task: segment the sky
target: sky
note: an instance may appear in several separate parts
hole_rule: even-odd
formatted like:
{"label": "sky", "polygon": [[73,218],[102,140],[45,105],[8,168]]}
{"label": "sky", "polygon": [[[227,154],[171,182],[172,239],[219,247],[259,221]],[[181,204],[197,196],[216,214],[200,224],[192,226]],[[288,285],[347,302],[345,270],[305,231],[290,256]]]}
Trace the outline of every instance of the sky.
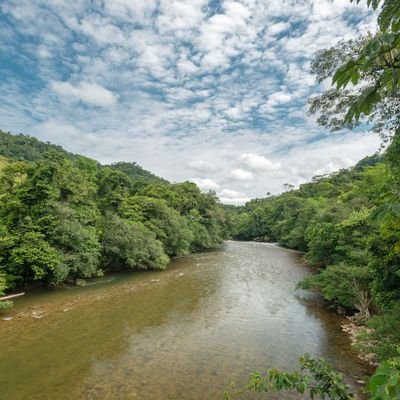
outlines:
{"label": "sky", "polygon": [[331,133],[317,126],[315,118],[307,115],[307,99],[330,86],[328,82],[318,85],[308,69],[315,51],[375,29],[375,16],[362,5],[356,6],[348,0],[38,0],[1,0],[0,5],[0,129],[14,133],[25,133],[62,146],[69,151],[92,157],[103,163],[134,161],[146,169],[173,182],[188,180],[196,182],[203,191],[214,190],[225,204],[242,204],[252,198],[279,193],[287,183],[297,186],[315,176],[346,168],[379,149],[379,137],[364,131]]}

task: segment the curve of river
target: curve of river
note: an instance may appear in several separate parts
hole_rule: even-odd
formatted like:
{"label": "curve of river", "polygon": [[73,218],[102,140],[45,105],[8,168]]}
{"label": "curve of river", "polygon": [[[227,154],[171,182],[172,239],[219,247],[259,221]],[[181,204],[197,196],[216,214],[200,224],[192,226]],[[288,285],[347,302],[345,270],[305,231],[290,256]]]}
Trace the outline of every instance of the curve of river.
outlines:
{"label": "curve of river", "polygon": [[[0,398],[10,400],[97,399],[114,400],[137,399],[143,400],[222,399],[224,391],[230,389],[233,382],[239,386],[245,384],[250,373],[272,367],[287,369],[297,368],[298,357],[304,353],[327,358],[331,364],[345,374],[349,383],[355,385],[368,371],[351,350],[349,340],[342,332],[338,317],[325,309],[311,293],[295,290],[296,283],[311,272],[301,262],[301,254],[263,243],[227,242],[223,249],[174,260],[166,271],[110,275],[84,288],[45,291],[30,294],[16,300],[14,309],[0,321]],[[282,395],[266,394],[247,398],[279,399]],[[304,398],[296,395],[285,394],[284,399]]]}

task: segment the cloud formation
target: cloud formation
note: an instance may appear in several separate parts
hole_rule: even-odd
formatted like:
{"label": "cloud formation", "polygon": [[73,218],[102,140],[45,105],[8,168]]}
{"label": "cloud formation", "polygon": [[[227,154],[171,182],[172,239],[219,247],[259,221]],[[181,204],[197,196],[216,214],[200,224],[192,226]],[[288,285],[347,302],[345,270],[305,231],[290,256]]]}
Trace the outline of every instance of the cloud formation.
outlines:
{"label": "cloud formation", "polygon": [[246,182],[254,180],[254,178],[253,174],[249,171],[244,170],[240,168],[236,168],[236,169],[231,170],[230,174],[230,178],[233,180]]}
{"label": "cloud formation", "polygon": [[346,167],[378,148],[378,138],[361,133],[329,135],[305,115],[307,98],[321,90],[309,72],[310,60],[316,50],[374,29],[375,16],[361,5],[356,6],[347,0],[289,0],[275,1],[253,0],[82,0],[73,1],[4,0],[0,6],[0,56],[2,103],[0,107],[1,128],[15,132],[24,132],[65,146],[68,150],[85,154],[104,162],[123,160],[134,161],[170,180],[194,180],[205,190],[215,190],[226,201],[240,203],[249,198],[279,192],[284,183],[299,183],[320,172]]}
{"label": "cloud formation", "polygon": [[249,168],[256,171],[275,171],[281,168],[281,162],[273,162],[265,157],[257,154],[249,153],[244,153],[239,158],[242,163]]}
{"label": "cloud formation", "polygon": [[62,96],[70,97],[75,99],[92,105],[105,107],[114,105],[116,102],[116,96],[110,91],[101,86],[94,83],[85,82],[81,82],[75,86],[68,82],[63,82],[51,81],[50,84],[51,89],[59,95]]}

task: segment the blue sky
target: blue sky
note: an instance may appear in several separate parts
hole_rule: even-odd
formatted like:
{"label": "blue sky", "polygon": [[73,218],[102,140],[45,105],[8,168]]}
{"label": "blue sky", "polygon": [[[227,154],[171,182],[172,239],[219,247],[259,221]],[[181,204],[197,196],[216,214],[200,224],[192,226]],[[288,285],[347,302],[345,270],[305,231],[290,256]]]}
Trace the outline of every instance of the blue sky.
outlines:
{"label": "blue sky", "polygon": [[284,183],[299,184],[314,176],[349,166],[379,148],[379,138],[365,132],[332,134],[324,131],[306,114],[308,97],[329,86],[328,82],[318,86],[309,72],[309,64],[315,51],[374,29],[374,16],[362,6],[352,6],[348,0],[116,0],[3,0],[0,5],[0,67],[1,79],[0,128],[14,133],[23,132],[63,146],[68,150],[92,157],[104,163],[122,160],[135,161],[147,169],[172,181],[193,180],[204,190],[215,190],[223,202],[238,204],[252,198],[280,192]]}

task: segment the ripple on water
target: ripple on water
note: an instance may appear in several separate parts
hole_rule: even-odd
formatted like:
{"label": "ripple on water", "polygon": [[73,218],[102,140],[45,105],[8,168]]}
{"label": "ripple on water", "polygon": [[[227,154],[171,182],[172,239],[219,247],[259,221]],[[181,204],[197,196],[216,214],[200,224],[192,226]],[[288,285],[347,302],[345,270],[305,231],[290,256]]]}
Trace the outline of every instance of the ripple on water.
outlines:
{"label": "ripple on water", "polygon": [[[167,271],[132,274],[117,274],[105,277],[110,281],[75,290],[53,291],[38,294],[16,302],[15,308],[0,325],[0,375],[1,395],[6,399],[113,399],[170,400],[183,399],[221,399],[224,391],[230,388],[232,382],[242,386],[253,369],[264,370],[270,367],[290,369],[297,367],[297,358],[306,351],[315,356],[325,356],[337,368],[341,369],[353,384],[368,371],[351,352],[348,338],[342,334],[337,317],[309,299],[307,292],[295,291],[295,284],[310,272],[301,263],[301,255],[275,246],[258,243],[228,242],[222,250],[204,253],[174,260]],[[293,399],[301,397],[292,394],[268,395],[270,399]]]}

